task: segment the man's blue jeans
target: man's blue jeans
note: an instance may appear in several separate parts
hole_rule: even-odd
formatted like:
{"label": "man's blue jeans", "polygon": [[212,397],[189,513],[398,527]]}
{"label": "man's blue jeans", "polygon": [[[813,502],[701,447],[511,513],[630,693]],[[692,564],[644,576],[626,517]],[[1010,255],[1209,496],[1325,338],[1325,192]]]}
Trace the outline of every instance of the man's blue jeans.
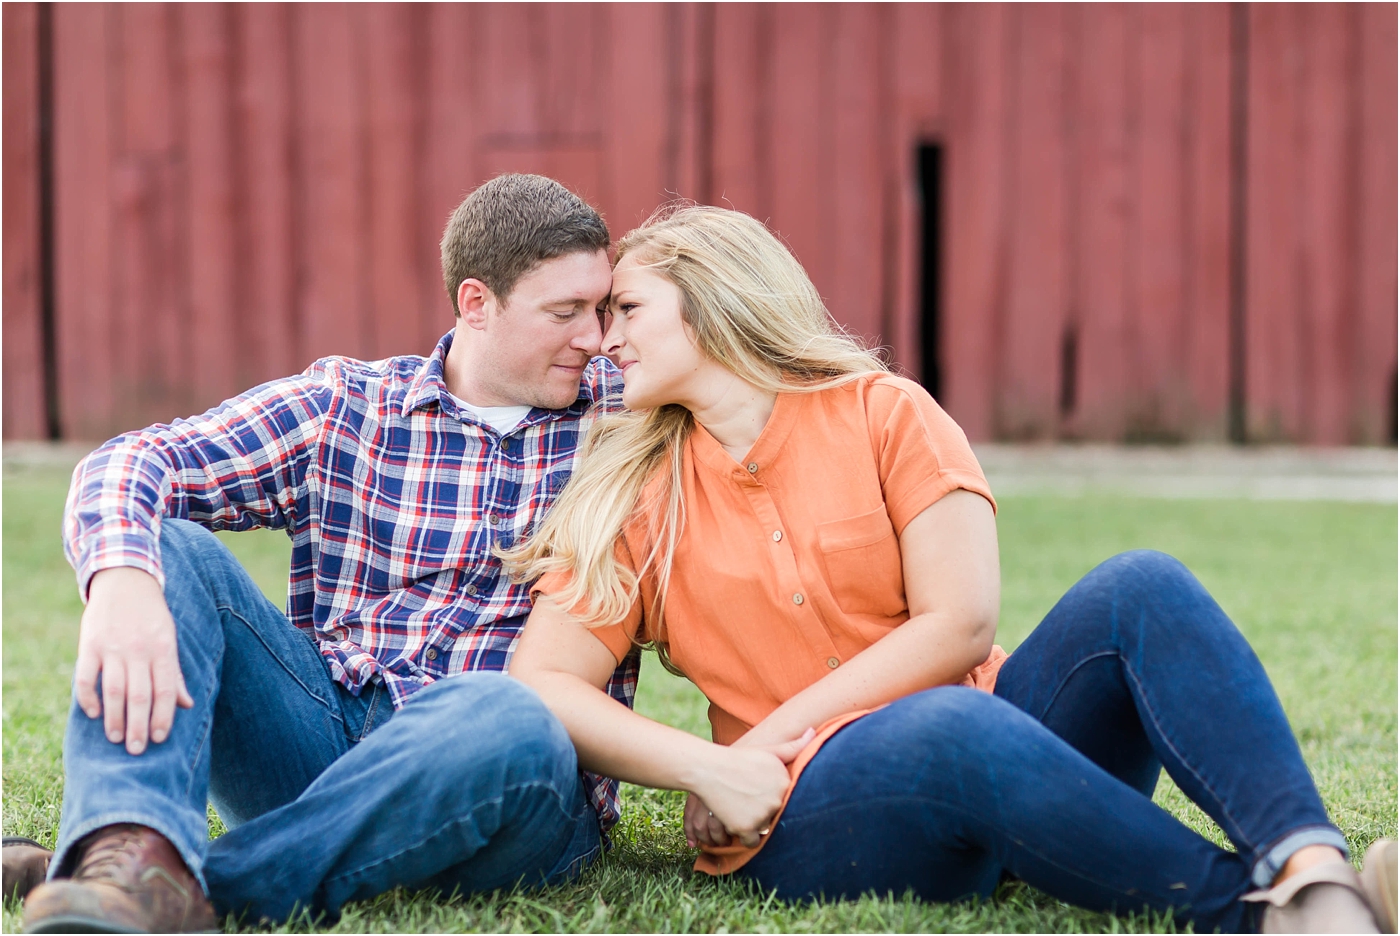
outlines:
{"label": "man's blue jeans", "polygon": [[[1204,588],[1179,562],[1160,553],[1141,551],[1120,555],[1100,565],[1070,590],[1003,666],[993,695],[964,687],[942,687],[911,695],[847,726],[829,741],[804,771],[766,847],[741,872],[788,899],[912,891],[927,899],[944,901],[991,893],[1006,871],[1062,900],[1099,911],[1173,910],[1177,920],[1194,922],[1198,931],[1249,931],[1257,922],[1239,896],[1268,882],[1292,853],[1306,844],[1329,844],[1346,852],[1345,838],[1330,823],[1268,677],[1249,645]],[[1183,791],[1221,826],[1239,851],[1222,850],[1150,801],[1162,766]]]}
{"label": "man's blue jeans", "polygon": [[[500,673],[471,673],[440,681],[415,694],[396,714],[378,683],[356,697],[332,680],[315,644],[266,599],[217,537],[192,523],[167,519],[160,539],[166,598],[177,625],[180,662],[195,708],[177,711],[171,737],[134,757],[105,738],[102,719],[90,719],[74,703],[64,740],[65,796],[53,876],[71,873],[70,848],[91,831],[111,823],[132,822],[155,828],[171,840],[221,912],[282,921],[298,907],[335,917],[345,901],[370,897],[399,885],[465,892],[569,880],[600,852],[596,814],[586,801],[570,738],[532,690]],[[205,801],[212,801],[230,831],[209,842]]]}

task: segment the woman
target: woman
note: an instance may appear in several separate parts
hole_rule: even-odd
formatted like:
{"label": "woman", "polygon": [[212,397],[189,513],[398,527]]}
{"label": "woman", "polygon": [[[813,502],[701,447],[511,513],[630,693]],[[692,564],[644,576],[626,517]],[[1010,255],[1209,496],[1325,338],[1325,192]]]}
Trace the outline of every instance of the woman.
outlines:
{"label": "woman", "polygon": [[[1150,551],[1117,556],[1087,575],[1009,658],[993,641],[1000,595],[993,497],[962,432],[918,385],[898,377],[836,328],[801,266],[761,224],[737,212],[692,206],[660,214],[619,242],[604,350],[624,369],[626,413],[599,424],[586,443],[572,481],[533,538],[504,557],[517,577],[543,576],[510,672],[533,687],[569,730],[583,767],[635,783],[689,792],[684,825],[703,872],[742,874],[790,899],[913,889],[928,900],[990,894],[1005,870],[1060,898],[1095,910],[1167,909],[1205,929],[1240,930],[1266,928],[1376,930],[1340,832],[1330,824],[1278,702],[1257,658],[1214,601],[1178,562]],[[709,697],[714,744],[645,719],[606,697],[601,686],[634,644],[647,642]],[[1150,802],[1161,766],[1229,834],[1239,853],[1219,849]]]}

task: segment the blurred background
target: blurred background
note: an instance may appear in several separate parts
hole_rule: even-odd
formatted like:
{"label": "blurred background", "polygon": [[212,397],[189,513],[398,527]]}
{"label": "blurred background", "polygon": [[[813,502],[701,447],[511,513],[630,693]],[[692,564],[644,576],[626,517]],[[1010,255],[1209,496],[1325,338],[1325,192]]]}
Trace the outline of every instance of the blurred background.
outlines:
{"label": "blurred background", "polygon": [[1392,4],[875,5],[743,4],[209,5],[3,4],[3,428],[5,439],[99,440],[123,430],[200,411],[263,380],[300,371],[316,356],[422,354],[453,324],[436,248],[447,215],[471,188],[503,170],[556,176],[603,211],[616,238],[673,196],[735,207],[766,221],[797,253],[840,322],[889,351],[903,371],[922,380],[976,442],[1048,440],[1395,445],[1397,274],[1397,7]]}

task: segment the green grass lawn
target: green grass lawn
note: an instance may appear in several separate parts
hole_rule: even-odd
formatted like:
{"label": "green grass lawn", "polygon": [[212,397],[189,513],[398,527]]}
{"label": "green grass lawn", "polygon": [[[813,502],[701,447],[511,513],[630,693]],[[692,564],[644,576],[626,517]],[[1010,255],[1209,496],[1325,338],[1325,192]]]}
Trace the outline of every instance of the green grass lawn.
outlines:
{"label": "green grass lawn", "polygon": [[[1114,499],[1006,498],[1000,516],[1004,590],[999,642],[1013,650],[1060,595],[1098,561],[1128,548],[1151,547],[1175,554],[1194,570],[1243,630],[1272,676],[1329,809],[1358,854],[1376,837],[1396,834],[1397,565],[1396,507],[1380,505]],[[748,887],[692,874],[680,824],[681,795],[627,787],[614,849],[574,885],[541,892],[454,899],[397,892],[349,908],[334,932],[519,931],[647,931],[1170,932],[1170,920],[1117,918],[1072,909],[1020,883],[1004,885],[991,902],[941,905],[890,897],[787,907]],[[61,745],[81,607],[60,545],[59,524],[68,477],[65,471],[17,468],[4,476],[3,501],[3,830],[53,843],[62,795]],[[648,657],[637,702],[640,712],[707,736],[703,699],[689,683],[671,677]],[[288,544],[280,533],[227,535],[229,544],[279,605],[284,595]],[[1223,843],[1219,830],[1164,777],[1156,800],[1196,829]],[[19,930],[19,906],[4,906],[4,930]],[[281,931],[312,931],[303,921]]]}

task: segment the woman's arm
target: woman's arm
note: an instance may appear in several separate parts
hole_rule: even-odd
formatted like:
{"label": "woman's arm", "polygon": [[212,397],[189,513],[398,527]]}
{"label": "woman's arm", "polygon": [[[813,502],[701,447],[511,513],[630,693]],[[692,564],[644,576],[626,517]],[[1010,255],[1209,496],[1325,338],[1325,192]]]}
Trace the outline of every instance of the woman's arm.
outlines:
{"label": "woman's arm", "polygon": [[[871,708],[930,687],[959,682],[990,654],[997,621],[1000,597],[999,562],[994,516],[990,504],[980,495],[961,489],[948,493],[909,522],[899,538],[910,619],[858,655],[782,704],[733,744],[735,748],[778,744],[803,735],[805,731],[844,713]],[[706,815],[710,807],[701,793],[687,799],[684,828],[691,845],[723,846],[729,843],[725,830]]]}
{"label": "woman's arm", "polygon": [[586,769],[645,786],[688,791],[702,797],[715,818],[746,845],[754,845],[780,805],[790,779],[784,764],[791,761],[811,737],[800,732],[785,744],[735,749],[719,746],[639,715],[601,691],[617,663],[610,650],[574,618],[546,596],[539,596],[509,667],[510,674],[533,688],[568,730],[577,750],[579,762]]}

